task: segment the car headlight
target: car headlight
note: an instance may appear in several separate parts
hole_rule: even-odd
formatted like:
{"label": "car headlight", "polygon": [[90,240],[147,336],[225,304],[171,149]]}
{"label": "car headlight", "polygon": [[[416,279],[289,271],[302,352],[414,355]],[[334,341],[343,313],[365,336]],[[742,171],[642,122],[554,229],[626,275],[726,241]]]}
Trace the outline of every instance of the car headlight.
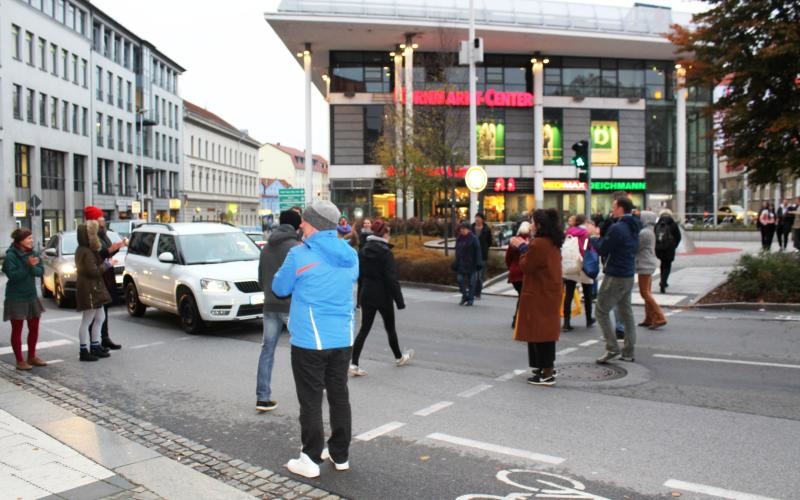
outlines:
{"label": "car headlight", "polygon": [[226,292],[230,290],[228,282],[222,280],[208,279],[201,279],[200,282],[202,290],[206,292]]}
{"label": "car headlight", "polygon": [[74,264],[68,263],[64,264],[62,264],[59,269],[59,273],[69,275],[76,272],[76,268]]}

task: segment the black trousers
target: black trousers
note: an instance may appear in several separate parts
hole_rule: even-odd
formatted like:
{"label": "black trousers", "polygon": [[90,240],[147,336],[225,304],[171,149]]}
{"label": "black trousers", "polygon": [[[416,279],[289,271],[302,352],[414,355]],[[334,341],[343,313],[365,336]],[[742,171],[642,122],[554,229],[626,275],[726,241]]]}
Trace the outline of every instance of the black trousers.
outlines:
{"label": "black trousers", "polygon": [[351,411],[348,388],[348,367],[352,349],[346,348],[319,350],[311,350],[292,346],[291,351],[292,368],[300,410],[300,416],[302,451],[316,463],[321,463],[321,453],[325,446],[322,406],[323,391],[327,393],[331,433],[328,443],[329,453],[335,463],[342,463],[349,460],[349,446],[351,439]]}
{"label": "black trousers", "polygon": [[536,343],[530,342],[527,343],[528,351],[529,367],[542,369],[549,368],[553,368],[555,359],[555,354],[556,342],[548,342]]}
{"label": "black trousers", "polygon": [[786,249],[788,244],[788,237],[792,230],[788,227],[784,227],[783,225],[776,225],[776,231],[777,239],[780,249]]}
{"label": "black trousers", "polygon": [[[571,318],[571,312],[574,293],[577,285],[577,281],[568,280],[564,280],[565,286],[565,294],[563,308],[563,315],[565,323],[569,323]],[[584,300],[585,315],[588,322],[592,317],[592,306],[593,284],[581,284]]]}
{"label": "black trousers", "polygon": [[660,260],[660,286],[665,288],[668,284],[668,279],[671,272],[672,260],[663,259],[665,260]]}
{"label": "black trousers", "polygon": [[362,322],[360,330],[354,342],[352,361],[353,365],[358,365],[361,352],[372,327],[377,312],[379,312],[383,320],[384,327],[387,333],[389,344],[395,359],[399,359],[402,355],[399,345],[395,324],[395,316],[394,307],[391,303],[378,309],[371,307],[362,305]]}
{"label": "black trousers", "polygon": [[771,249],[772,242],[774,237],[775,229],[775,224],[768,224],[761,227],[762,246],[763,250],[767,251]]}

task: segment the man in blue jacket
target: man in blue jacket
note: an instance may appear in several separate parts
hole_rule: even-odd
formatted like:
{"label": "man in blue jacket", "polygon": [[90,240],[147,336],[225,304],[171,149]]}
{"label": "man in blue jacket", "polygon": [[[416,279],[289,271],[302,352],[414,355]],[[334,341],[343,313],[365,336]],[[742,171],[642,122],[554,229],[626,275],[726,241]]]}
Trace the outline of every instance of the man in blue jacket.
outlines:
{"label": "man in blue jacket", "polygon": [[[596,307],[596,317],[606,339],[606,352],[596,362],[603,365],[614,359],[619,358],[625,361],[634,361],[634,350],[636,338],[636,327],[631,304],[631,292],[634,284],[635,262],[641,226],[638,220],[632,215],[633,203],[627,198],[616,198],[612,205],[612,216],[618,219],[608,230],[604,237],[594,237],[590,239],[591,244],[598,252],[600,256],[607,258],[604,270],[604,277],[598,295]],[[624,348],[621,353],[610,316],[610,312],[617,307],[624,326]]]}
{"label": "man in blue jacket", "polygon": [[[353,292],[359,273],[357,253],[345,241],[337,238],[336,228],[341,211],[330,201],[316,201],[304,211],[301,226],[305,242],[290,250],[283,264],[273,278],[272,290],[277,297],[292,296],[288,326],[290,334],[292,368],[300,409],[302,451],[299,458],[290,460],[286,465],[291,472],[311,479],[320,475],[319,463],[329,458],[337,470],[349,470],[349,446],[351,438],[351,412],[347,382],[354,335],[354,311]],[[322,398],[326,389],[330,412],[331,435],[325,448],[322,408]]]}

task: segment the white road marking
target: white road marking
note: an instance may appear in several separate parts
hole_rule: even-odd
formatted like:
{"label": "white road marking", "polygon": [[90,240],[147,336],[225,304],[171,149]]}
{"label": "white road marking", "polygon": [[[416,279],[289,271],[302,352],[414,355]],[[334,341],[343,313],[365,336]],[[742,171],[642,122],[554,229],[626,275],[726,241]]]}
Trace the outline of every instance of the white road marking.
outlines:
{"label": "white road marking", "polygon": [[428,416],[438,411],[451,406],[454,402],[445,401],[441,401],[430,406],[414,412],[414,415],[421,416]]}
{"label": "white road marking", "polygon": [[45,324],[61,322],[66,321],[80,321],[83,317],[80,315],[71,315],[69,316],[60,317],[56,318],[53,318],[45,320],[40,320],[40,324]]}
{"label": "white road marking", "polygon": [[517,449],[499,445],[467,439],[440,433],[433,433],[426,436],[429,439],[440,441],[456,445],[478,449],[489,452],[502,454],[515,457],[523,458],[539,462],[556,465],[563,463],[566,459],[558,457],[541,454],[525,450]]}
{"label": "white road marking", "polygon": [[[44,349],[66,345],[73,344],[73,342],[68,340],[56,340],[52,341],[37,342],[36,351]],[[9,346],[9,347],[0,348],[0,355],[6,354],[13,353],[13,348]],[[23,341],[22,350],[24,352],[28,350],[27,344]]]}
{"label": "white road marking", "polygon": [[686,482],[674,479],[670,479],[664,483],[665,487],[724,498],[736,500],[775,500],[770,497],[756,495],[695,483]]}
{"label": "white road marking", "polygon": [[574,347],[570,347],[561,350],[556,353],[559,356],[563,356],[569,354],[578,350],[578,348]]}
{"label": "white road marking", "polygon": [[579,346],[583,347],[587,347],[598,343],[601,341],[597,340],[589,340],[579,344]]}
{"label": "white road marking", "polygon": [[53,360],[47,360],[48,365],[56,364],[61,363],[65,360],[61,359],[55,359]]}
{"label": "white road marking", "polygon": [[800,321],[800,316],[793,316],[782,315],[775,317],[776,322],[777,321]]}
{"label": "white road marking", "polygon": [[492,385],[484,384],[480,384],[476,386],[469,389],[458,394],[459,397],[465,398],[469,398],[492,387]]}
{"label": "white road marking", "polygon": [[176,339],[176,341],[184,341],[189,340],[195,337],[191,336],[184,336]]}
{"label": "white road marking", "polygon": [[664,313],[664,316],[672,316],[680,313],[684,311],[683,309],[674,309]]}
{"label": "white road marking", "polygon": [[502,382],[504,382],[510,380],[519,375],[527,372],[527,370],[519,369],[518,369],[511,372],[507,373],[496,378],[495,377],[495,381]]}
{"label": "white road marking", "polygon": [[653,357],[669,359],[674,359],[696,361],[703,361],[720,363],[750,365],[753,366],[800,369],[800,365],[787,364],[764,362],[760,362],[714,358],[685,356],[661,354],[654,354]]}
{"label": "white road marking", "polygon": [[407,424],[399,422],[390,422],[374,429],[358,435],[354,438],[361,441],[369,441],[375,438],[393,431]]}
{"label": "white road marking", "polygon": [[138,345],[129,347],[129,349],[139,349],[151,347],[164,344],[163,340],[151,343]]}

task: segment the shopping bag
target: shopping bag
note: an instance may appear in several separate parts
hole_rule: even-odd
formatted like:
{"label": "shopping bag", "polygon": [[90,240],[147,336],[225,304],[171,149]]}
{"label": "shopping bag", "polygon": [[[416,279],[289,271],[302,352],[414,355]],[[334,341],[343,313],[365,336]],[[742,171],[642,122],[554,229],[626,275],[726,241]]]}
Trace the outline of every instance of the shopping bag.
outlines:
{"label": "shopping bag", "polygon": [[[579,293],[577,287],[574,292],[574,293],[571,311],[571,317],[579,316],[582,314],[581,297]],[[563,286],[562,288],[562,305],[565,297],[566,290]],[[560,310],[560,317],[563,317],[563,306]]]}

